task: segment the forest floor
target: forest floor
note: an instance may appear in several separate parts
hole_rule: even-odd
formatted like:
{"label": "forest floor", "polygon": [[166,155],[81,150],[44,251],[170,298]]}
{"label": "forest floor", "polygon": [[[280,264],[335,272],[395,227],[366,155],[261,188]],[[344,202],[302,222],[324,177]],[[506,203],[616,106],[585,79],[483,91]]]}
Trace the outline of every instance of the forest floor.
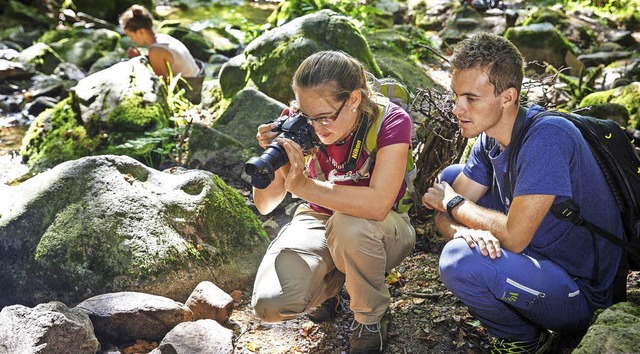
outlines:
{"label": "forest floor", "polygon": [[[391,294],[392,323],[390,327],[388,345],[384,353],[402,354],[407,353],[485,353],[490,347],[490,338],[483,327],[441,282],[438,272],[438,258],[445,241],[436,234],[430,221],[415,222],[417,233],[417,242],[414,252],[386,278]],[[230,325],[236,332],[235,353],[322,353],[327,354],[348,353],[353,314],[348,310],[333,321],[316,325],[305,316],[280,323],[268,323],[260,321],[254,314],[250,305],[251,289],[243,289],[243,296],[231,316]],[[556,336],[551,353],[570,353],[582,337],[572,337]],[[629,275],[629,290],[638,290],[640,274],[636,272]]]}

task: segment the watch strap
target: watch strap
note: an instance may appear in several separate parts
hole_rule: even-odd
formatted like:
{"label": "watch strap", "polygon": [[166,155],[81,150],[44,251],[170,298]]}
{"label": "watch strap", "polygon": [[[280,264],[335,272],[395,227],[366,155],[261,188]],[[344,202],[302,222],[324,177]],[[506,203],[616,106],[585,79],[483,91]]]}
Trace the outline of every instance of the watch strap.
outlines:
{"label": "watch strap", "polygon": [[447,213],[450,218],[457,223],[459,223],[455,218],[452,213],[453,209],[463,202],[465,200],[462,196],[458,195],[457,195],[451,199],[447,204]]}

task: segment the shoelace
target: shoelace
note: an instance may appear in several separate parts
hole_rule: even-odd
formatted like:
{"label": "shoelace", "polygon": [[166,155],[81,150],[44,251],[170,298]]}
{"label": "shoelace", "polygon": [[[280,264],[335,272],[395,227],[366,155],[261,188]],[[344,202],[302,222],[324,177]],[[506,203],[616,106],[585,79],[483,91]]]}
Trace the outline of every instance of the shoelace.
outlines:
{"label": "shoelace", "polygon": [[350,327],[353,333],[357,332],[358,337],[361,337],[362,331],[366,329],[368,332],[373,333],[377,332],[380,339],[380,352],[382,352],[383,348],[383,341],[382,334],[380,330],[380,324],[364,325],[358,322],[354,319],[353,320]]}

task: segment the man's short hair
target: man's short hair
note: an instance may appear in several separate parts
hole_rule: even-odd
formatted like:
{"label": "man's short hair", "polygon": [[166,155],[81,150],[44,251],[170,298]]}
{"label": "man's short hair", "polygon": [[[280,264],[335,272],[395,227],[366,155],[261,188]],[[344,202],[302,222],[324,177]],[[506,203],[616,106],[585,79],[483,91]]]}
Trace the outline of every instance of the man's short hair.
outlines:
{"label": "man's short hair", "polygon": [[512,43],[503,37],[490,33],[481,33],[462,41],[455,48],[451,61],[452,67],[452,72],[459,70],[473,69],[477,68],[482,69],[486,69],[490,83],[494,85],[494,94],[497,96],[509,88],[514,87],[519,93],[521,89],[524,75],[524,61],[522,55]]}

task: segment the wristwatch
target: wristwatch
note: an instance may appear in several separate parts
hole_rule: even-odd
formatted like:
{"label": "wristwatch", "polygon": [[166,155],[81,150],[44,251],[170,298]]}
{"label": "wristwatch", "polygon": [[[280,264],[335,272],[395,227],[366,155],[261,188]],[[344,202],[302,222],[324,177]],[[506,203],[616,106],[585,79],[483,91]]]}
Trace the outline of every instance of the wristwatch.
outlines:
{"label": "wristwatch", "polygon": [[454,217],[452,214],[453,209],[463,202],[465,200],[462,196],[458,195],[457,195],[451,199],[447,204],[447,213],[451,219],[455,221],[456,222],[458,222]]}

